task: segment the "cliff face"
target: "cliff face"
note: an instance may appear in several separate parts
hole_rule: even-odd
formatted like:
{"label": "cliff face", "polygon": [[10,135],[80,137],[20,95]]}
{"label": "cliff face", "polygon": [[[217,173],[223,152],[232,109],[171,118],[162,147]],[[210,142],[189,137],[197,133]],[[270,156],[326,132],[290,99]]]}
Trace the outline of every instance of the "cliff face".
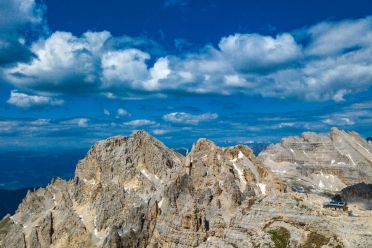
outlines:
{"label": "cliff face", "polygon": [[[292,193],[289,189],[291,177],[286,177],[276,171],[282,168],[284,159],[279,160],[271,146],[257,158],[249,148],[244,146],[222,148],[205,139],[200,139],[185,158],[146,133],[141,131],[130,137],[115,137],[99,142],[92,147],[85,158],[79,162],[73,179],[69,181],[55,179],[48,187],[27,194],[15,215],[5,217],[0,223],[0,247],[182,247],[276,247],[278,238],[290,247],[320,247],[321,245],[353,247],[372,247],[371,235],[372,225],[367,219],[372,216],[369,211],[358,210],[361,216],[350,219],[344,213],[321,208],[321,202],[326,199],[316,194],[304,194]],[[358,170],[352,176],[338,179],[347,185],[348,180],[358,180],[359,174]],[[370,164],[368,158],[351,157],[367,168]],[[281,153],[285,154],[286,145],[276,145]],[[294,174],[306,177],[302,170],[294,169]],[[297,150],[302,149],[307,141],[301,138],[303,144],[298,146]],[[332,148],[327,148],[328,156],[334,156]],[[311,169],[316,170],[316,162],[312,160]],[[367,180],[371,175],[368,169],[365,173]],[[353,146],[349,144],[347,148],[337,147],[343,151]],[[359,139],[355,134],[358,144],[364,145]],[[272,160],[267,164],[267,156]],[[331,144],[326,138],[320,138]],[[335,163],[343,168],[347,166]]]}

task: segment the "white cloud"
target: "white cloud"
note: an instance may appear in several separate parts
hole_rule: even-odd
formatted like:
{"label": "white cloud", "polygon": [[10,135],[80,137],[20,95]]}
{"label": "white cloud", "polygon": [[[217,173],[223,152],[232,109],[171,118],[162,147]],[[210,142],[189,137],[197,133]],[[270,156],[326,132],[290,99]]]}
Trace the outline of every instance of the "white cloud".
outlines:
{"label": "white cloud", "polygon": [[161,129],[156,129],[152,131],[153,134],[158,135],[163,135],[169,132],[169,130]]}
{"label": "white cloud", "polygon": [[363,19],[334,22],[324,22],[304,29],[301,37],[288,33],[282,33],[275,36],[268,36],[257,34],[238,34],[222,37],[217,47],[209,45],[195,53],[190,52],[179,56],[169,55],[151,59],[151,52],[139,48],[128,38],[114,37],[108,32],[86,32],[80,38],[66,32],[55,32],[51,36],[32,45],[32,51],[38,57],[27,63],[19,63],[15,66],[4,70],[5,79],[17,87],[42,92],[71,95],[76,94],[96,94],[122,98],[138,98],[142,97],[187,94],[191,95],[210,94],[230,95],[239,93],[279,98],[298,98],[310,101],[343,101],[348,95],[368,90],[372,85],[372,16]]}
{"label": "white cloud", "polygon": [[40,126],[42,126],[50,124],[50,121],[52,120],[48,119],[37,119],[35,120],[30,122],[31,125]]}
{"label": "white cloud", "polygon": [[257,72],[276,69],[278,67],[282,67],[294,62],[302,57],[302,53],[301,46],[297,44],[294,38],[288,33],[278,35],[274,38],[270,36],[264,36],[257,34],[237,34],[222,38],[219,44],[219,47],[223,55],[240,71],[250,71]]}
{"label": "white cloud", "polygon": [[354,125],[355,123],[352,119],[345,117],[339,117],[332,119],[330,118],[324,119],[322,122],[332,126],[341,126],[350,125]]}
{"label": "white cloud", "polygon": [[105,42],[111,35],[107,32],[102,32],[96,33],[88,32],[84,34],[82,38],[78,38],[67,32],[54,32],[48,39],[39,41],[33,44],[32,49],[33,53],[37,56],[31,63],[20,63],[15,67],[5,70],[5,77],[16,86],[42,91],[56,93],[65,93],[70,94],[74,92],[90,92],[96,90],[99,79],[99,68],[97,65],[99,61],[98,57]]}
{"label": "white cloud", "polygon": [[137,127],[143,126],[147,126],[156,124],[156,122],[150,120],[144,119],[137,119],[139,120],[134,120],[122,123],[126,126]]}
{"label": "white cloud", "polygon": [[363,125],[368,126],[372,124],[372,101],[365,101],[363,102],[355,103],[337,110],[337,111],[320,117],[320,121],[330,126],[337,126],[341,127],[348,126],[354,126]]}
{"label": "white cloud", "polygon": [[80,118],[79,120],[78,118],[77,125],[80,127],[86,127],[88,124],[89,119],[84,118]]}
{"label": "white cloud", "polygon": [[199,115],[193,115],[188,113],[182,112],[174,112],[164,115],[163,118],[164,120],[170,122],[183,124],[187,124],[196,125],[202,122],[213,120],[218,118],[218,115],[215,113],[206,113]]}
{"label": "white cloud", "polygon": [[25,44],[25,38],[26,36],[24,30],[27,29],[28,35],[32,34],[36,30],[40,32],[44,29],[44,25],[43,16],[45,8],[43,4],[34,0],[1,0],[0,3],[0,65],[10,63],[16,62],[20,60],[26,60],[32,56],[28,48]]}
{"label": "white cloud", "polygon": [[[304,46],[291,35],[287,33],[281,34],[274,37],[264,36],[257,34],[237,34],[222,38],[219,44],[219,50],[209,46],[200,53],[190,54],[182,59],[172,56],[167,56],[169,73],[158,85],[159,89],[170,94],[174,92],[180,92],[188,94],[218,94],[229,95],[239,93],[279,98],[299,98],[311,101],[321,101],[332,100],[338,102],[344,100],[347,95],[368,90],[372,85],[372,42],[367,42],[372,31],[372,18],[367,18],[353,21],[353,25],[344,25],[345,22],[331,24],[337,27],[339,39],[333,41],[338,42],[334,47],[341,46],[343,52],[332,53],[314,58],[313,54],[316,49],[322,54],[321,48],[326,46],[315,45],[323,39],[321,35],[312,35],[312,41],[308,47]],[[352,36],[348,30],[356,28],[359,33],[365,32],[367,38],[362,35]],[[359,41],[349,42],[350,36]],[[351,50],[350,44],[358,46]],[[315,27],[309,28],[310,35]],[[346,33],[340,32],[344,27]],[[332,33],[334,29],[326,29]],[[333,46],[331,41],[327,46]]]}
{"label": "white cloud", "polygon": [[155,64],[153,68],[148,68],[146,62],[150,58],[149,54],[140,50],[135,48],[131,48],[116,50],[116,42],[120,43],[120,37],[112,37],[108,31],[101,32],[86,32],[81,37],[77,37],[68,32],[56,32],[46,39],[42,39],[32,45],[32,51],[37,57],[28,63],[19,63],[15,66],[4,70],[5,79],[18,87],[25,88],[42,92],[71,95],[76,94],[99,94],[103,93],[109,97],[140,95],[147,91],[157,90],[157,87],[150,86],[155,84],[165,76],[166,65],[165,60],[160,59]]}
{"label": "white cloud", "polygon": [[145,88],[150,90],[153,89],[158,89],[160,86],[160,80],[166,79],[171,72],[168,65],[169,63],[168,59],[166,58],[159,58],[154,65],[150,70],[150,79],[146,82],[145,87]]}
{"label": "white cloud", "polygon": [[372,42],[372,17],[366,17],[368,18],[353,20],[346,20],[338,22],[323,22],[311,27],[308,31],[312,40],[309,46],[307,47],[306,52],[311,55],[317,55],[321,56],[326,55],[332,55],[342,53],[346,49],[351,49],[361,47],[370,47]]}
{"label": "white cloud", "polygon": [[119,108],[117,111],[118,116],[124,116],[129,115],[129,112],[126,110],[122,108]]}
{"label": "white cloud", "polygon": [[135,88],[141,84],[141,82],[147,78],[147,66],[145,61],[149,59],[150,55],[141,51],[137,49],[126,49],[128,50],[116,51],[110,51],[104,54],[102,58],[102,65],[103,83],[105,87],[127,87],[131,87]]}
{"label": "white cloud", "polygon": [[64,101],[60,99],[56,99],[51,97],[43,96],[30,95],[13,90],[11,93],[10,97],[7,101],[7,103],[23,108],[37,107],[56,106],[60,106],[64,104]]}
{"label": "white cloud", "polygon": [[224,81],[227,86],[239,86],[244,87],[246,84],[247,83],[245,79],[239,75],[229,74],[230,75],[225,75],[224,80]]}
{"label": "white cloud", "polygon": [[62,121],[61,124],[67,125],[71,125],[75,126],[75,125],[79,127],[87,127],[88,125],[89,119],[87,118],[73,118],[75,119],[65,120],[67,121]]}

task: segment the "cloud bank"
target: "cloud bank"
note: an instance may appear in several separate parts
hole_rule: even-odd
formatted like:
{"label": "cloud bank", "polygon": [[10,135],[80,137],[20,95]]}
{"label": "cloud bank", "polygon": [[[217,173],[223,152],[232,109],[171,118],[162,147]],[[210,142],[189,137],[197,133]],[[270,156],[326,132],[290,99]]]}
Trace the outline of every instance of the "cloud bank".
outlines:
{"label": "cloud bank", "polygon": [[57,31],[34,42],[28,47],[22,41],[22,37],[18,30],[26,25],[36,26],[42,23],[43,8],[31,0],[22,0],[12,1],[6,0],[1,3],[5,9],[22,8],[19,15],[2,17],[10,23],[0,25],[0,56],[10,51],[20,53],[25,49],[34,55],[30,60],[26,62],[16,56],[1,56],[18,59],[18,63],[2,68],[3,79],[21,91],[25,90],[42,95],[101,95],[124,98],[139,98],[175,95],[197,95],[204,94],[227,95],[241,94],[280,98],[296,98],[311,101],[343,101],[346,96],[368,90],[372,84],[372,17],[334,22],[323,22],[297,31],[280,33],[274,36],[268,36],[255,33],[238,33],[221,38],[216,46],[208,45],[195,52],[187,52],[176,55],[165,55],[153,40],[142,38],[132,38],[127,36],[115,37],[107,31],[97,32],[87,32],[78,37],[68,32]]}
{"label": "cloud bank", "polygon": [[[305,111],[270,113],[233,112],[227,115],[221,114],[217,117],[211,113],[193,114],[186,113],[182,114],[171,112],[164,115],[163,119],[155,117],[151,119],[137,119],[124,121],[113,117],[109,122],[106,116],[97,117],[77,116],[66,119],[52,118],[0,118],[0,131],[1,135],[0,148],[7,149],[11,146],[16,147],[30,147],[39,146],[48,147],[52,146],[77,147],[86,147],[91,145],[99,139],[115,135],[128,135],[138,129],[143,129],[168,142],[176,147],[183,145],[190,145],[197,139],[201,137],[207,137],[223,145],[229,145],[238,143],[263,142],[278,142],[282,137],[290,135],[297,135],[304,131],[328,132],[333,125],[343,129],[350,130],[360,129],[370,133],[370,127],[372,123],[372,101],[367,100],[356,103],[345,104],[341,107],[331,108],[325,113],[321,111]],[[80,142],[75,142],[77,137]]]}
{"label": "cloud bank", "polygon": [[60,106],[64,104],[64,101],[61,99],[57,99],[52,97],[42,96],[29,95],[24,93],[20,93],[14,90],[11,93],[10,97],[7,102],[9,104],[14,105],[18,107],[24,108],[39,107],[43,107]]}

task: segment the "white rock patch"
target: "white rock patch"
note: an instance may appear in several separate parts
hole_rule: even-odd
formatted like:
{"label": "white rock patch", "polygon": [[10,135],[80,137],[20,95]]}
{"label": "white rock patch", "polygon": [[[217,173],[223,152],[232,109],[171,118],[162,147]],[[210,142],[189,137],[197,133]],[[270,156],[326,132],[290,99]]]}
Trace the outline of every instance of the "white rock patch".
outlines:
{"label": "white rock patch", "polygon": [[96,183],[95,179],[89,179],[91,180],[83,179],[84,183],[92,185],[95,185]]}
{"label": "white rock patch", "polygon": [[242,169],[236,164],[236,160],[238,159],[229,160],[232,162],[232,163],[235,170],[238,174],[240,183],[240,188],[241,192],[243,192],[245,188],[247,182],[246,181],[244,177],[244,173]]}
{"label": "white rock patch", "polygon": [[266,184],[258,183],[257,185],[260,189],[261,193],[264,195],[266,195]]}
{"label": "white rock patch", "polygon": [[141,171],[141,175],[142,174],[150,181],[154,184],[158,186],[158,184],[159,186],[161,182],[162,184],[162,182],[158,177],[157,175],[154,175],[150,173],[146,170],[145,169],[141,169],[140,173]]}
{"label": "white rock patch", "polygon": [[244,156],[244,154],[240,151],[239,150],[238,157],[240,159],[242,159]]}
{"label": "white rock patch", "polygon": [[319,180],[318,188],[319,187],[321,189],[325,188],[324,187],[324,182],[323,184],[322,180]]}

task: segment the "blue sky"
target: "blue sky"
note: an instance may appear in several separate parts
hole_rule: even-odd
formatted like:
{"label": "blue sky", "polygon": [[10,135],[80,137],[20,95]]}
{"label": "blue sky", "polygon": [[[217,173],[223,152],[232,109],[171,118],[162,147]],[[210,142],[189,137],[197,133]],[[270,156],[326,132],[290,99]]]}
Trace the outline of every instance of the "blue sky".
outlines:
{"label": "blue sky", "polygon": [[222,145],[257,142],[278,142],[282,137],[308,131],[327,132],[333,126],[348,130],[354,130],[366,137],[372,134],[372,2],[365,1],[236,1],[138,0],[134,1],[102,0],[63,1],[3,0],[0,4],[0,150],[86,148],[98,140],[114,135],[130,135],[134,130],[144,129],[172,147],[190,146],[197,138],[207,137]]}

